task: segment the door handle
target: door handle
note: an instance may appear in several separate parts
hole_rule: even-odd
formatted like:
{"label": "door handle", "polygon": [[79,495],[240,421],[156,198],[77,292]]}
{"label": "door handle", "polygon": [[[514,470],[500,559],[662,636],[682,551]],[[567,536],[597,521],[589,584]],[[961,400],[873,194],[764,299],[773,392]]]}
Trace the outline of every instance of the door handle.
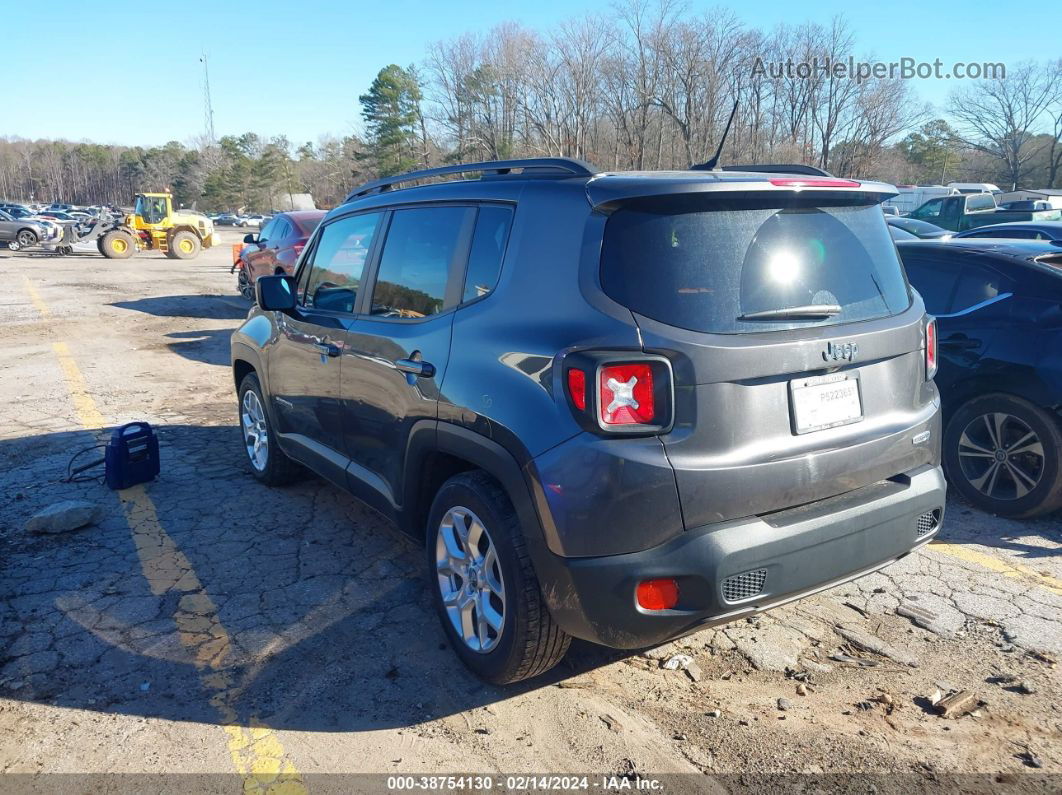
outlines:
{"label": "door handle", "polygon": [[314,343],[313,346],[318,352],[329,357],[338,357],[340,354],[340,349],[335,344],[325,342],[327,343]]}
{"label": "door handle", "polygon": [[939,341],[939,346],[944,347],[958,349],[973,349],[980,346],[980,341],[963,337],[949,338]]}
{"label": "door handle", "polygon": [[417,359],[407,358],[394,360],[394,364],[397,370],[422,378],[432,378],[435,374],[435,367],[431,363]]}

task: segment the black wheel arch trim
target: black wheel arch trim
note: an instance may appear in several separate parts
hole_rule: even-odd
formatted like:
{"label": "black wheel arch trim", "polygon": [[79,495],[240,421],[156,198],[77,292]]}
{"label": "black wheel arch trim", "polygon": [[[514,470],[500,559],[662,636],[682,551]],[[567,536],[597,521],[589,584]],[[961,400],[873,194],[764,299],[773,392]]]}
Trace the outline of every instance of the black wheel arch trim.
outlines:
{"label": "black wheel arch trim", "polygon": [[554,619],[567,633],[588,638],[589,627],[579,609],[570,574],[560,558],[547,547],[545,522],[549,522],[548,510],[543,514],[545,499],[534,473],[534,465],[525,450],[516,454],[498,442],[472,430],[447,422],[426,420],[417,424],[410,434],[404,472],[403,507],[400,524],[403,530],[419,532],[420,528],[410,528],[404,524],[414,521],[418,469],[426,454],[438,452],[456,456],[493,476],[500,484],[513,504],[542,594]]}

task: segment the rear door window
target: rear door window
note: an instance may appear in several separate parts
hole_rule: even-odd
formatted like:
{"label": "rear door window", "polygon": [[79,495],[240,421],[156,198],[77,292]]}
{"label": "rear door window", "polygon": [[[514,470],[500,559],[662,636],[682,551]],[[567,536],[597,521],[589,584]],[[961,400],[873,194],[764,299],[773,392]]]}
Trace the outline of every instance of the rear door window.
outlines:
{"label": "rear door window", "polygon": [[381,256],[371,303],[371,315],[407,319],[417,319],[437,314],[443,310],[449,276],[467,214],[473,210],[467,207],[429,207],[397,210],[393,214]]}
{"label": "rear door window", "polygon": [[1001,275],[993,270],[978,266],[966,266],[962,271],[959,277],[955,294],[951,304],[951,313],[964,311],[997,297],[1000,293],[1006,291],[1002,286],[1005,281]]}
{"label": "rear door window", "polygon": [[903,254],[903,262],[912,285],[922,297],[928,313],[936,315],[950,313],[952,297],[960,270],[958,265],[950,263],[947,258],[937,255],[917,254],[904,249]]}
{"label": "rear door window", "polygon": [[[769,194],[706,198],[678,196],[630,203],[613,212],[606,225],[601,262],[602,284],[607,295],[636,312],[664,323],[696,331],[720,333],[757,332],[852,322],[890,316],[910,307],[910,295],[896,251],[878,204],[841,204],[846,198],[798,198]],[[828,317],[778,318],[779,312],[811,307],[834,307]]]}

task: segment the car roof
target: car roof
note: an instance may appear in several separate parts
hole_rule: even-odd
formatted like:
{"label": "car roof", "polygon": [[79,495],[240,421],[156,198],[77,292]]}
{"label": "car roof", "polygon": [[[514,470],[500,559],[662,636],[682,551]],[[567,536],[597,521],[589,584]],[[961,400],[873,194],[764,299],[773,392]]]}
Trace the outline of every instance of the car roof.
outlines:
{"label": "car roof", "polygon": [[1026,221],[1008,222],[996,224],[983,225],[966,231],[971,232],[1004,228],[1005,229],[1040,229],[1057,231],[1062,235],[1062,221],[1048,221]]}
{"label": "car roof", "polygon": [[934,240],[904,241],[903,246],[942,249],[959,249],[989,253],[996,253],[1023,258],[1050,253],[1060,253],[1060,248],[1049,241],[999,238],[952,238],[946,241]]}
{"label": "car roof", "polygon": [[[532,184],[549,185],[558,190],[574,190],[582,193],[591,206],[596,208],[617,201],[662,195],[717,192],[776,191],[788,193],[798,190],[869,196],[879,202],[897,193],[895,187],[887,183],[777,172],[747,172],[712,170],[599,172],[587,164],[562,158],[547,158],[539,160],[509,161],[464,165],[463,172],[459,166],[428,170],[376,181],[352,190],[345,201],[329,212],[329,218],[344,214],[356,208],[383,207],[396,203],[426,201],[448,198],[469,200],[514,199],[522,188]],[[455,175],[446,181],[423,184],[409,184],[421,179],[442,176],[440,172]],[[465,179],[463,174],[482,172],[481,178]],[[511,173],[510,169],[523,169],[523,173]]]}
{"label": "car roof", "polygon": [[299,210],[297,211],[287,211],[276,214],[275,218],[282,217],[286,217],[293,221],[300,231],[306,233],[310,232],[322,220],[328,211],[322,210]]}

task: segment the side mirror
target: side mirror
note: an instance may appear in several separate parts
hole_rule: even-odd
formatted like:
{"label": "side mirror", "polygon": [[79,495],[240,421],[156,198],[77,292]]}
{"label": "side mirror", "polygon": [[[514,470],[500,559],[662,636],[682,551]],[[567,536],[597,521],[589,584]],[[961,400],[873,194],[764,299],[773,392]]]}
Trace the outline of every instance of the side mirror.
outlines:
{"label": "side mirror", "polygon": [[284,275],[260,276],[255,282],[255,291],[257,303],[262,310],[271,311],[289,311],[295,307],[296,303],[295,286],[294,281],[290,276]]}
{"label": "side mirror", "polygon": [[246,244],[253,244],[257,242],[254,233],[250,233],[244,236],[243,241]]}

